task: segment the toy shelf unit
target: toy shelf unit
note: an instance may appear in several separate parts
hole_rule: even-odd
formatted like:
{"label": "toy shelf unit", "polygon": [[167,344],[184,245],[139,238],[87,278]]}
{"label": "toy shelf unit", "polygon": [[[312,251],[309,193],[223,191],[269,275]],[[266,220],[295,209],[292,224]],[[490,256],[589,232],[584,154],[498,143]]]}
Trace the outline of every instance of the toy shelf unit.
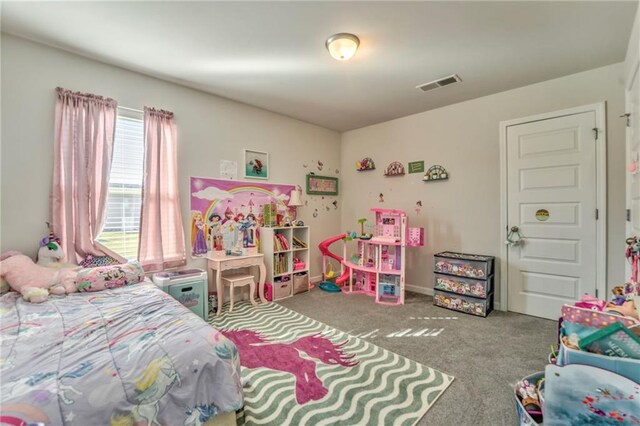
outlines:
{"label": "toy shelf unit", "polygon": [[265,286],[272,286],[272,300],[284,299],[298,293],[310,290],[309,267],[309,253],[310,231],[309,226],[297,226],[293,227],[260,227],[260,252],[264,254],[264,262],[267,270]]}
{"label": "toy shelf unit", "polygon": [[490,256],[448,252],[434,254],[434,305],[478,316],[486,317],[493,309],[494,285],[494,257]]}
{"label": "toy shelf unit", "polygon": [[357,251],[349,259],[345,259],[344,264],[350,268],[349,288],[346,293],[363,293],[368,295],[375,296],[376,303],[392,305],[404,304],[405,276],[405,252],[408,236],[413,235],[414,247],[423,244],[423,228],[407,228],[407,216],[405,211],[375,208],[370,210],[376,214],[374,235],[357,238]]}

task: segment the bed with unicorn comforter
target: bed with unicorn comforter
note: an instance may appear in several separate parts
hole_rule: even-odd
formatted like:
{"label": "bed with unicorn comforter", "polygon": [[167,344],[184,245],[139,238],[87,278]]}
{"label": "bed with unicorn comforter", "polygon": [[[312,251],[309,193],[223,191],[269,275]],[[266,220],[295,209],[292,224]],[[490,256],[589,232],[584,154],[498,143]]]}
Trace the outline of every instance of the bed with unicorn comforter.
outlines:
{"label": "bed with unicorn comforter", "polygon": [[7,293],[0,298],[0,350],[1,400],[0,424],[14,425],[40,423],[47,425],[201,425],[218,414],[236,411],[243,406],[239,359],[235,345],[193,313],[151,283],[145,282],[135,285],[90,293],[77,293],[62,297],[53,296],[41,305],[25,302],[16,292]]}

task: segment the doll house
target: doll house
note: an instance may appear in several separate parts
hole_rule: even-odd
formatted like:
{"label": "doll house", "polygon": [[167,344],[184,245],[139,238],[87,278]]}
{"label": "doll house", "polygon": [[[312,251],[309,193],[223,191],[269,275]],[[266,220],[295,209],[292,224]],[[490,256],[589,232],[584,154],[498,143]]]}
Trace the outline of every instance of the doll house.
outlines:
{"label": "doll house", "polygon": [[405,251],[410,234],[413,247],[423,245],[423,228],[407,228],[407,214],[401,210],[371,208],[375,215],[374,233],[372,237],[363,236],[355,239],[357,246],[356,252],[348,259],[344,259],[345,266],[350,267],[350,274],[348,288],[342,289],[347,293],[363,293],[375,297],[376,303],[392,305],[404,304],[405,268]]}

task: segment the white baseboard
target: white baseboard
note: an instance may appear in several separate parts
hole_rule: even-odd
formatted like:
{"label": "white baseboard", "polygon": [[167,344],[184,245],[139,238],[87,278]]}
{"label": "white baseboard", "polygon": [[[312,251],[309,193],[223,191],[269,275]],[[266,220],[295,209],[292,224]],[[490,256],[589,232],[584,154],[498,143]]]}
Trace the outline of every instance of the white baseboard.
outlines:
{"label": "white baseboard", "polygon": [[405,284],[405,289],[412,292],[426,295],[433,296],[433,288],[428,288],[426,287],[407,284]]}
{"label": "white baseboard", "polygon": [[[433,288],[428,288],[426,287],[407,284],[405,284],[405,290],[424,295],[433,296]],[[500,307],[500,303],[495,301],[495,298],[494,301],[494,310],[501,310]]]}

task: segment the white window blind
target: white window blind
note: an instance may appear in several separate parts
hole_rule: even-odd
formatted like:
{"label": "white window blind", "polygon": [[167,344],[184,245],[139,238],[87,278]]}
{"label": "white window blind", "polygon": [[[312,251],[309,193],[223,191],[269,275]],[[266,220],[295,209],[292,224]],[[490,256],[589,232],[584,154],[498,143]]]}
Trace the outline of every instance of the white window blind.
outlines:
{"label": "white window blind", "polygon": [[144,130],[142,114],[132,114],[128,111],[125,116],[119,109],[116,125],[113,156],[107,198],[107,212],[104,226],[97,240],[109,249],[130,260],[135,260],[138,254],[142,189],[144,158]]}

